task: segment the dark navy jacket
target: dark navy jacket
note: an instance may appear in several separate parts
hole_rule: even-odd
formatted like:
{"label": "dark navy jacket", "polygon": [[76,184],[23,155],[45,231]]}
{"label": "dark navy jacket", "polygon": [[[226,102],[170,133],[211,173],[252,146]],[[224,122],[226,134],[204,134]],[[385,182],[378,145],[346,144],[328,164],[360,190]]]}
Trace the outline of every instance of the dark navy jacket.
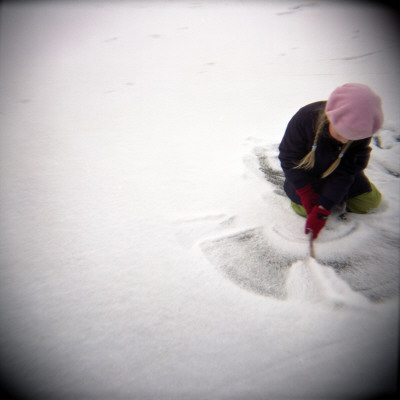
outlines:
{"label": "dark navy jacket", "polygon": [[315,134],[315,123],[319,113],[326,105],[325,100],[307,105],[299,110],[292,118],[289,123],[279,148],[279,157],[286,180],[284,186],[285,192],[292,201],[301,204],[300,198],[295,191],[311,183],[316,192],[320,194],[319,204],[329,210],[334,206],[340,204],[348,198],[353,197],[372,190],[369,181],[363,171],[368,165],[371,149],[370,144],[371,138],[354,141],[348,148],[336,170],[326,178],[320,179],[324,171],[337,159],[343,144],[331,137],[327,125],[319,137],[315,157],[315,165],[311,170],[299,169],[294,169],[298,162],[311,150]]}

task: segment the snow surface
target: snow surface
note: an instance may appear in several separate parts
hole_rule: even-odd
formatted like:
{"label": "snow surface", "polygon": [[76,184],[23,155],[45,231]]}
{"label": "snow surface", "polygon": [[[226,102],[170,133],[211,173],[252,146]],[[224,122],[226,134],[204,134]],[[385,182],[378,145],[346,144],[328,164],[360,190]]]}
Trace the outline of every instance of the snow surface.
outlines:
{"label": "snow surface", "polygon": [[[1,376],[4,389],[43,399],[241,399],[360,398],[395,391],[397,379],[398,330],[399,200],[399,37],[391,10],[368,2],[218,1],[2,2],[0,35],[1,131],[0,191],[1,241]],[[348,217],[355,228],[340,236],[345,226],[332,218],[329,240],[317,239],[315,260],[308,258],[308,243],[302,232],[305,221],[290,210],[289,202],[259,168],[264,155],[279,182],[276,148],[292,115],[304,104],[327,98],[333,89],[347,82],[368,83],[382,98],[387,121],[376,137],[368,175],[384,194],[383,204],[375,213]],[[276,233],[289,226],[290,241]]]}

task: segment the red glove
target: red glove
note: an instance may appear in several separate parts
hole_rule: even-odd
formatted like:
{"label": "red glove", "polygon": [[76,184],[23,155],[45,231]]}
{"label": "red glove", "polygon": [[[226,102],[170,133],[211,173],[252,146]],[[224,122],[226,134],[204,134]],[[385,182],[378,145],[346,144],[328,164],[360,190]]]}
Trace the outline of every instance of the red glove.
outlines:
{"label": "red glove", "polygon": [[308,215],[305,227],[305,233],[307,234],[311,231],[315,240],[319,233],[325,225],[328,218],[331,213],[331,211],[321,208],[318,206],[314,206],[310,214]]}
{"label": "red glove", "polygon": [[310,183],[308,185],[300,189],[296,190],[296,193],[300,196],[301,202],[306,211],[308,216],[310,214],[314,206],[317,205],[317,201],[319,197],[319,196],[313,189]]}

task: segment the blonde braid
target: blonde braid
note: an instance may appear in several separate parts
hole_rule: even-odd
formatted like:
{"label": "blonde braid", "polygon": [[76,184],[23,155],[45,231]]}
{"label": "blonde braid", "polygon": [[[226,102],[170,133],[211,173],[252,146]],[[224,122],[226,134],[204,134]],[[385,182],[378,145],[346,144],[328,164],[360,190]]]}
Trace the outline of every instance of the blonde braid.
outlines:
{"label": "blonde braid", "polygon": [[315,153],[317,146],[318,139],[320,134],[323,130],[325,126],[328,122],[325,112],[325,110],[321,110],[316,121],[315,127],[315,131],[316,131],[312,147],[309,153],[302,159],[300,161],[297,166],[294,167],[294,169],[304,169],[309,170],[313,168],[315,164]]}
{"label": "blonde braid", "polygon": [[[312,147],[308,154],[302,159],[300,161],[297,166],[294,167],[294,169],[304,169],[309,170],[313,168],[315,164],[315,153],[317,146],[318,139],[321,133],[329,121],[325,113],[324,109],[320,111],[320,112],[317,118],[315,126],[315,131],[316,131]],[[331,165],[321,176],[322,179],[328,176],[337,168],[341,161],[345,153],[352,142],[350,139],[345,145],[335,161]]]}
{"label": "blonde braid", "polygon": [[350,140],[346,142],[346,143],[342,150],[338,156],[338,157],[331,165],[322,175],[321,177],[322,179],[327,177],[329,175],[337,168],[340,163],[342,158],[343,158],[344,154],[350,145],[353,141]]}

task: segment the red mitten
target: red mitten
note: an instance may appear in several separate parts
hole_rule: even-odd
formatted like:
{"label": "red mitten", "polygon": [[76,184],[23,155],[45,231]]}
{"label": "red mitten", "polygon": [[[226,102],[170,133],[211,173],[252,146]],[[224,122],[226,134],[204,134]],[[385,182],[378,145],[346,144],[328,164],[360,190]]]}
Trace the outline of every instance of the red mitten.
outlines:
{"label": "red mitten", "polygon": [[307,234],[311,231],[315,240],[318,236],[318,235],[322,229],[325,225],[328,218],[331,213],[331,211],[321,208],[318,206],[314,206],[310,214],[308,215],[305,227],[305,233]]}
{"label": "red mitten", "polygon": [[300,196],[301,202],[306,211],[308,216],[310,214],[314,206],[317,205],[317,201],[319,197],[319,196],[313,189],[310,183],[308,185],[300,189],[296,190],[296,193]]}

